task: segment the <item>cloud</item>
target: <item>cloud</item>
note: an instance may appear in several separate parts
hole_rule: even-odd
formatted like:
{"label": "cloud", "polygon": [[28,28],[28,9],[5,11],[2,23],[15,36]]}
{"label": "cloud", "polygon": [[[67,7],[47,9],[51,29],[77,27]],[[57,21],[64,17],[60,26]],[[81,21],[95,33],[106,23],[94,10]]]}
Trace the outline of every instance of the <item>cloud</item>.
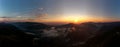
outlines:
{"label": "cloud", "polygon": [[47,20],[48,14],[46,13],[42,14],[40,14],[35,17],[33,21],[33,22],[37,22],[44,21],[46,18]]}
{"label": "cloud", "polygon": [[37,8],[40,10],[44,10],[44,8]]}
{"label": "cloud", "polygon": [[46,13],[42,14],[36,15],[36,18],[41,18],[49,16],[47,15],[49,14]]}

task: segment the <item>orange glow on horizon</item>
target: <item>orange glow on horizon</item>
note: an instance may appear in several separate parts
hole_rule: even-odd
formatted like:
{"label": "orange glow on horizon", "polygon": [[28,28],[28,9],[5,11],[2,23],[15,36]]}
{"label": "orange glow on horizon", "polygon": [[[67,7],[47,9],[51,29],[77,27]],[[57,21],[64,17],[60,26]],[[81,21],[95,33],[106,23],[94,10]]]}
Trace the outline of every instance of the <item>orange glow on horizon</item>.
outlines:
{"label": "orange glow on horizon", "polygon": [[55,22],[68,23],[75,23],[76,24],[89,21],[90,19],[90,18],[86,16],[82,16],[76,15],[78,16],[74,15],[70,15],[68,16],[63,16],[55,18],[49,19],[39,19],[39,18],[34,20],[34,21],[39,22]]}
{"label": "orange glow on horizon", "polygon": [[98,18],[95,17],[84,15],[79,16],[81,15],[67,15],[65,16],[61,16],[54,18],[43,19],[37,18],[33,21],[36,22],[42,22],[47,23],[47,22],[60,23],[73,23],[77,24],[85,22],[106,22],[113,21],[113,19],[109,19],[101,17],[96,17]]}

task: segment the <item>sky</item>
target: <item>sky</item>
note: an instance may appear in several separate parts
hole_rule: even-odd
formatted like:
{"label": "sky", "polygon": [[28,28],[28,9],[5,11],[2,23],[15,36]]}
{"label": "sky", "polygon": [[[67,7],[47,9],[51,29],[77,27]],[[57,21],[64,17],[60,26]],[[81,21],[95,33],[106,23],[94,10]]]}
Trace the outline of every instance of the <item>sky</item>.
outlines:
{"label": "sky", "polygon": [[102,22],[107,21],[120,21],[120,0],[0,0],[0,17],[11,18],[18,20],[28,20],[38,22],[84,22],[93,21],[97,22],[97,21],[99,22],[104,21]]}

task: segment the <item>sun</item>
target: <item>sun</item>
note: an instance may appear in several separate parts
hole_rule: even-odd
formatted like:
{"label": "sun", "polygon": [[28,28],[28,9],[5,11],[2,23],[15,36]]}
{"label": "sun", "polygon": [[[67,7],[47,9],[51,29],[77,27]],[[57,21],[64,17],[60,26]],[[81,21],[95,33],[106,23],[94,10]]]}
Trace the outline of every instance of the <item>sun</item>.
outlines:
{"label": "sun", "polygon": [[75,23],[75,24],[79,23],[80,17],[72,15],[72,17],[70,14],[69,16],[63,17],[62,16],[63,21],[65,21],[69,23]]}
{"label": "sun", "polygon": [[64,21],[68,23],[73,23],[78,24],[83,22],[87,22],[90,21],[91,17],[90,19],[89,15],[85,15],[75,14],[73,15],[67,15],[62,17],[62,21]]}
{"label": "sun", "polygon": [[74,19],[74,21],[73,21],[75,24],[79,23],[79,19]]}

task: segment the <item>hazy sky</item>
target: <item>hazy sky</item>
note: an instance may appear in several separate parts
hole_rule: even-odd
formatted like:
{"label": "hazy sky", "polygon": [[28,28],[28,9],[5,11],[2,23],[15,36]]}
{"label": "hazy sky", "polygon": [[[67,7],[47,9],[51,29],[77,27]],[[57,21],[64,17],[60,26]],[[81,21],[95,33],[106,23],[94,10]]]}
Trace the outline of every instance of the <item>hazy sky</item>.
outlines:
{"label": "hazy sky", "polygon": [[0,0],[0,17],[12,17],[27,18],[35,18],[37,22],[38,21],[55,21],[53,22],[58,21],[74,21],[75,19],[77,20],[86,21],[91,19],[91,21],[100,20],[104,21],[104,20],[108,21],[106,20],[114,20],[112,21],[116,20],[114,21],[120,20],[119,17],[120,19],[120,0]]}

